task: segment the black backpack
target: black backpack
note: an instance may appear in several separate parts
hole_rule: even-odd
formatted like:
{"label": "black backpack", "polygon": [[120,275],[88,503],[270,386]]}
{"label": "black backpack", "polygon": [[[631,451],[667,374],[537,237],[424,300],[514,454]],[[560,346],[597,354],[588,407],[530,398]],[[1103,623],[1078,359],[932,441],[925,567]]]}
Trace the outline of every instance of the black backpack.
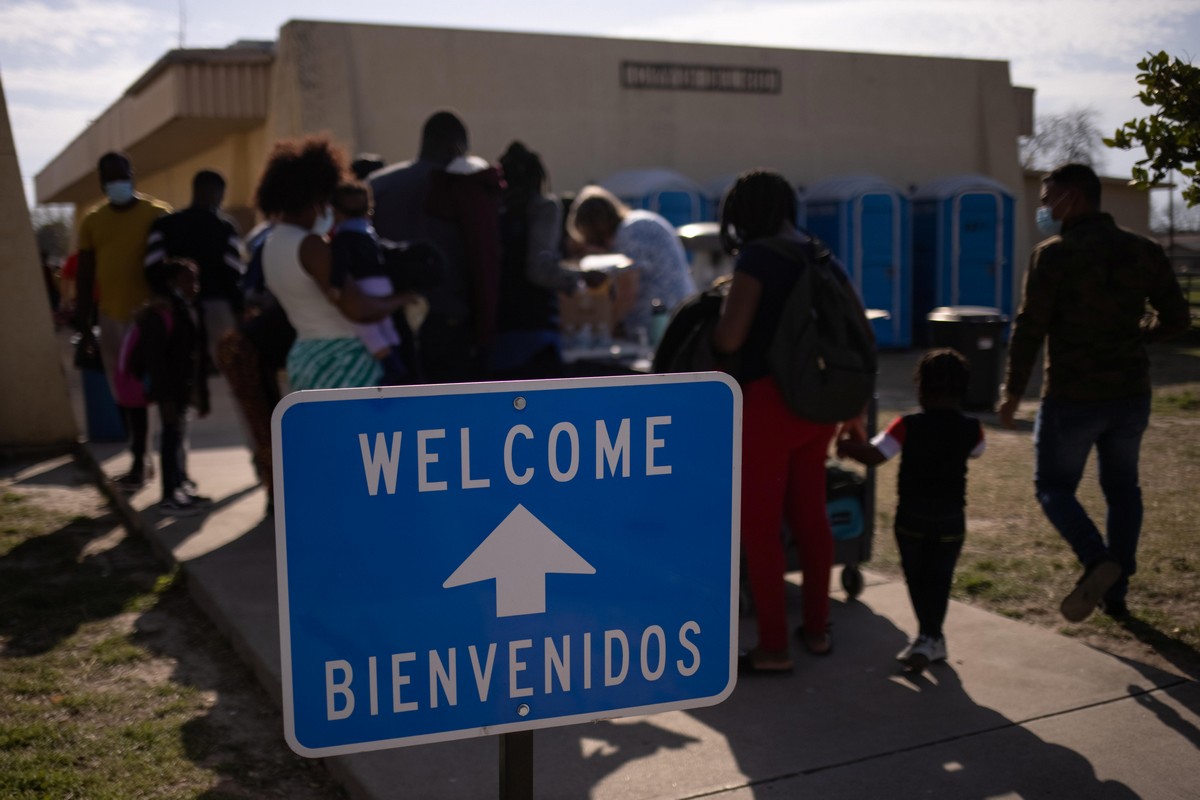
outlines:
{"label": "black backpack", "polygon": [[797,416],[819,423],[834,423],[853,418],[863,411],[874,392],[877,363],[874,332],[853,287],[832,261],[828,246],[811,236],[806,243],[778,238],[760,240],[764,246],[796,263],[802,270],[789,295],[767,355],[768,363],[788,406]]}
{"label": "black backpack", "polygon": [[655,350],[652,367],[654,373],[696,372],[718,370],[728,372],[736,377],[736,357],[717,354],[711,344],[712,337],[724,299],[728,293],[729,278],[716,279],[708,288],[688,298],[675,310]]}

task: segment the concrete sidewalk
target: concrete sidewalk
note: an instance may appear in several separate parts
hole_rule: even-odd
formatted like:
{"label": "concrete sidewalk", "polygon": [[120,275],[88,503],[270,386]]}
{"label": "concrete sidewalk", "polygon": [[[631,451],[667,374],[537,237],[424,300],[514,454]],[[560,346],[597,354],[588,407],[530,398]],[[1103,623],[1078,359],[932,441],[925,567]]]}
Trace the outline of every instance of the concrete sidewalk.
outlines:
{"label": "concrete sidewalk", "polygon": [[[867,588],[856,602],[837,591],[833,599],[835,653],[826,659],[797,654],[797,672],[787,677],[744,677],[729,700],[713,708],[542,730],[535,733],[535,796],[627,800],[650,798],[1015,798],[1192,798],[1200,796],[1200,684],[1185,676],[1112,656],[1051,632],[954,602],[947,622],[950,661],[917,678],[898,673],[893,657],[915,626],[903,583],[867,573]],[[205,515],[175,519],[157,513],[158,487],[152,484],[128,500],[127,511],[164,556],[182,564],[196,600],[232,641],[277,702],[281,694],[273,521],[262,516],[266,498],[256,484],[222,381],[216,379],[214,415],[193,425],[189,470],[203,493],[217,501]],[[498,741],[490,737],[327,759],[330,768],[356,798],[484,798],[498,795]],[[91,444],[88,449],[107,474],[119,474],[129,461],[118,444]],[[753,620],[743,620],[742,643],[753,640]]]}

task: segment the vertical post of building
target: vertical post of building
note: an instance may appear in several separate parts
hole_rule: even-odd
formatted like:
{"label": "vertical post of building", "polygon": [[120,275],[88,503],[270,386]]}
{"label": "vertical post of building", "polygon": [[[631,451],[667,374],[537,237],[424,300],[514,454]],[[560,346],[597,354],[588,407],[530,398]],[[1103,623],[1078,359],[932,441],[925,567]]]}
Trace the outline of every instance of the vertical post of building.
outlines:
{"label": "vertical post of building", "polygon": [[75,442],[77,434],[54,332],[50,302],[41,270],[42,266],[26,201],[2,84],[0,84],[0,278],[4,287],[0,296],[0,384],[0,449],[32,449],[64,445]]}

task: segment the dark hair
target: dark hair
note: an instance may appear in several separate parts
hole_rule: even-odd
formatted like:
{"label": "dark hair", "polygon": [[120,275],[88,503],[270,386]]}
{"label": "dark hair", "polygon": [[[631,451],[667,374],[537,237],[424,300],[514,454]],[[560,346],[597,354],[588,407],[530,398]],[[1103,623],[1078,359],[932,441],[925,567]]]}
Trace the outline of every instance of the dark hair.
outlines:
{"label": "dark hair", "polygon": [[256,204],[264,215],[300,212],[315,204],[327,202],[346,173],[346,157],[343,150],[325,133],[301,138],[277,141],[270,152],[256,191]]}
{"label": "dark hair", "polygon": [[468,136],[465,124],[452,112],[444,110],[435,113],[427,119],[422,130],[420,156],[442,164],[448,163],[465,152],[468,146]]}
{"label": "dark hair", "polygon": [[1043,177],[1043,183],[1052,183],[1056,186],[1066,190],[1078,190],[1092,209],[1099,208],[1101,201],[1102,188],[1099,178],[1091,167],[1081,163],[1068,163],[1054,169]]}
{"label": "dark hair", "polygon": [[194,193],[211,190],[214,191],[224,190],[226,187],[226,180],[220,173],[209,169],[204,169],[199,171],[193,176],[192,187]]}
{"label": "dark hair", "polygon": [[348,217],[363,217],[369,214],[372,204],[371,193],[368,185],[360,181],[344,181],[336,187],[331,200],[331,204],[335,210]]}
{"label": "dark hair", "polygon": [[365,180],[373,172],[383,167],[387,164],[380,155],[373,153],[366,153],[364,152],[357,155],[350,165],[350,170],[359,181]]}
{"label": "dark hair", "polygon": [[506,193],[510,203],[522,207],[533,197],[542,192],[547,179],[546,170],[538,154],[528,149],[519,141],[513,141],[500,157],[499,161],[507,188]]}
{"label": "dark hair", "polygon": [[914,379],[920,395],[927,398],[935,398],[959,402],[965,399],[969,378],[969,362],[961,353],[951,348],[939,348],[927,351],[920,360],[914,372]]}
{"label": "dark hair", "polygon": [[145,270],[145,279],[153,295],[160,296],[168,296],[172,294],[175,282],[180,274],[186,270],[196,269],[195,263],[189,260],[180,258],[171,258],[155,262],[147,266]]}
{"label": "dark hair", "polygon": [[797,214],[797,202],[796,189],[778,172],[759,169],[742,173],[721,201],[720,238],[723,249],[732,256],[747,243],[757,239],[776,235],[785,221],[795,225]]}
{"label": "dark hair", "polygon": [[97,166],[97,171],[103,171],[107,163],[110,164],[120,163],[127,167],[131,168],[132,162],[128,154],[122,151],[110,151],[105,153],[98,159]]}

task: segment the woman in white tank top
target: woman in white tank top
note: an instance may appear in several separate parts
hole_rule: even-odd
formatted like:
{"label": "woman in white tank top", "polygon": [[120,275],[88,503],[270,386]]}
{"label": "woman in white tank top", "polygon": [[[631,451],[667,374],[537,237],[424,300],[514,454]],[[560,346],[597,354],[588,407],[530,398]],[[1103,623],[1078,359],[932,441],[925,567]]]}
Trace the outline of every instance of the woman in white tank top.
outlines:
{"label": "woman in white tank top", "polygon": [[372,322],[386,317],[414,299],[408,292],[379,298],[365,295],[350,282],[337,288],[331,284],[331,251],[324,237],[333,219],[328,204],[338,184],[346,175],[346,155],[326,136],[277,141],[270,155],[257,191],[257,203],[265,216],[278,215],[279,220],[263,246],[263,265],[266,284],[286,313],[298,336],[287,358],[288,379],[293,389],[343,388],[377,385],[382,373],[378,363],[361,342],[352,323]]}

